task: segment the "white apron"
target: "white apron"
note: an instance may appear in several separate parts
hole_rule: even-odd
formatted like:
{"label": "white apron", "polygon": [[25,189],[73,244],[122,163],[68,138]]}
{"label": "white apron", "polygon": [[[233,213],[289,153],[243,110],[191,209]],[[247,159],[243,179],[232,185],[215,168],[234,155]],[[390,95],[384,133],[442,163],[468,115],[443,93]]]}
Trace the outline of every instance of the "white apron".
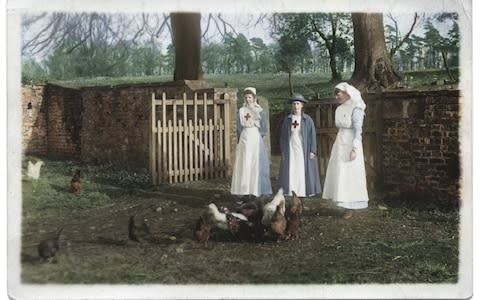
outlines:
{"label": "white apron", "polygon": [[351,118],[354,106],[352,101],[347,101],[336,109],[335,116],[335,121],[336,125],[339,129],[332,149],[330,159],[328,164],[324,186],[323,199],[332,199],[339,206],[350,209],[359,209],[368,207],[368,196],[366,184],[366,176],[363,149],[362,145],[356,148],[356,159],[350,162],[350,153],[352,149],[354,136]]}
{"label": "white apron", "polygon": [[291,191],[293,191],[300,197],[306,197],[305,169],[303,145],[301,130],[301,116],[292,115],[292,119],[291,132],[290,140],[289,145],[289,188],[288,195],[292,195]]}
{"label": "white apron", "polygon": [[[239,111],[240,121],[242,129],[236,149],[236,154],[232,177],[231,194],[238,195],[252,195],[259,196],[259,189],[258,185],[259,179],[259,151],[261,135],[260,136],[259,127],[258,114],[246,107],[242,107]],[[244,117],[248,114],[248,118]]]}

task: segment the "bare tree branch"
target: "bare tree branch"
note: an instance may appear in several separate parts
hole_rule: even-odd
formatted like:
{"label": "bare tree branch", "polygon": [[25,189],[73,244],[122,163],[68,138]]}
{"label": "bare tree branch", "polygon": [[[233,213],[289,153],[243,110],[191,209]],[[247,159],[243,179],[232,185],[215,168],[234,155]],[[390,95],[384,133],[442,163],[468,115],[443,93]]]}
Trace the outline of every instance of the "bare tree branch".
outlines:
{"label": "bare tree branch", "polygon": [[408,32],[403,38],[395,47],[391,49],[390,54],[392,58],[393,56],[396,52],[404,43],[410,36],[419,18],[418,14],[416,13],[415,12],[412,24]]}
{"label": "bare tree branch", "polygon": [[170,33],[172,32],[169,23],[170,16],[166,14],[163,14],[164,18],[163,22],[162,23],[158,29],[155,35],[156,37],[160,37],[159,36],[163,30],[166,25],[168,29],[169,28]]}
{"label": "bare tree branch", "polygon": [[320,30],[314,20],[312,18],[311,23],[311,24],[314,30],[314,32],[318,33],[320,36],[324,41],[327,48],[330,49],[332,48],[332,46],[326,35]]}

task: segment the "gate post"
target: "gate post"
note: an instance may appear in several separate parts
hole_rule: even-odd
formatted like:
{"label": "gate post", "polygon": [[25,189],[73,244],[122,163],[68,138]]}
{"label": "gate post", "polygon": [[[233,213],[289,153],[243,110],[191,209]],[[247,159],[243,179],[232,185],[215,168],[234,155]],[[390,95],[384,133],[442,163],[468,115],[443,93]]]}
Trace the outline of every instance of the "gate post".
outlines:
{"label": "gate post", "polygon": [[149,136],[150,136],[149,158],[150,160],[150,168],[151,180],[153,185],[157,184],[157,172],[155,167],[156,163],[157,160],[155,155],[156,153],[156,134],[155,134],[157,129],[156,126],[156,112],[155,93],[152,93],[151,104],[151,115],[150,122],[151,120],[150,132]]}

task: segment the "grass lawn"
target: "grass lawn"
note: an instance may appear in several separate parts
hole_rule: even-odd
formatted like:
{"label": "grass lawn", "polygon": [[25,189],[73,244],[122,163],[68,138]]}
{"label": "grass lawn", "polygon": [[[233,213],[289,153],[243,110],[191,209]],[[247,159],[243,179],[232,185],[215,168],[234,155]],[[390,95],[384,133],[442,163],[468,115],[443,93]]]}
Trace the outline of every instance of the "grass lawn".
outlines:
{"label": "grass lawn", "polygon": [[[110,165],[90,165],[77,162],[41,158],[45,161],[38,183],[22,178],[22,211],[21,278],[24,283],[56,283],[65,284],[94,283],[165,284],[224,283],[228,284],[305,283],[329,284],[342,283],[455,283],[458,279],[459,215],[457,211],[422,210],[382,201],[381,196],[372,195],[369,208],[355,213],[351,219],[343,219],[339,210],[319,197],[305,199],[299,240],[293,241],[255,241],[234,239],[226,232],[216,231],[207,249],[194,240],[192,234],[195,221],[211,201],[230,207],[234,207],[234,199],[229,194],[230,181],[216,180],[151,187],[145,170],[124,169]],[[64,227],[61,239],[62,248],[53,262],[42,262],[35,249],[40,240],[53,236],[60,227]],[[129,241],[127,235],[128,218],[132,215],[147,223],[154,238],[141,242]],[[70,192],[70,180],[76,169],[81,169],[81,193],[77,196]],[[28,156],[24,158],[22,174],[26,173],[27,160],[36,161],[39,157]]]}
{"label": "grass lawn", "polygon": [[[284,73],[266,74],[205,74],[203,79],[209,82],[215,87],[222,87],[226,86],[239,89],[237,99],[242,99],[241,93],[245,87],[250,86],[256,87],[258,95],[269,99],[270,111],[273,114],[288,109],[288,103],[286,100],[290,94],[288,82],[288,74]],[[339,82],[330,82],[330,74],[322,73],[299,73],[292,75],[292,84],[295,93],[299,93],[303,95],[308,99],[320,97],[321,98],[333,97],[334,86]],[[66,81],[49,81],[69,87],[102,86],[106,85],[111,86],[128,84],[151,83],[173,81],[172,75],[164,75],[162,76],[152,76],[132,77],[110,78],[106,77],[87,79],[81,79]],[[449,78],[445,70],[424,70],[407,72],[402,74],[406,86],[413,87],[441,83]],[[459,72],[458,68],[452,70],[455,77],[458,78]],[[343,74],[344,80],[348,80],[352,74]]]}

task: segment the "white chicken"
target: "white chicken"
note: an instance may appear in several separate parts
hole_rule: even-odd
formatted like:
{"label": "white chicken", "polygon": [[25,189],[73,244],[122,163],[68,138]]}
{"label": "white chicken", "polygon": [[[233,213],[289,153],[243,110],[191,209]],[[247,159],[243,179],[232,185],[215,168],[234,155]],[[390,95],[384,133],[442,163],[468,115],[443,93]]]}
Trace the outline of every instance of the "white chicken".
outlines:
{"label": "white chicken", "polygon": [[285,200],[284,193],[282,188],[280,188],[277,193],[272,200],[268,203],[264,205],[263,210],[262,224],[268,227],[271,223],[272,218],[275,213],[277,206],[281,205],[283,206],[280,210],[284,212],[285,212]]}
{"label": "white chicken", "polygon": [[41,167],[44,163],[44,162],[40,160],[35,163],[33,163],[30,161],[28,161],[27,172],[27,177],[32,179],[34,180],[38,180],[40,175],[40,171]]}
{"label": "white chicken", "polygon": [[208,213],[211,224],[215,227],[217,227],[224,230],[228,230],[229,229],[227,219],[227,215],[224,213],[219,211],[218,208],[214,203],[210,203],[208,206]]}

